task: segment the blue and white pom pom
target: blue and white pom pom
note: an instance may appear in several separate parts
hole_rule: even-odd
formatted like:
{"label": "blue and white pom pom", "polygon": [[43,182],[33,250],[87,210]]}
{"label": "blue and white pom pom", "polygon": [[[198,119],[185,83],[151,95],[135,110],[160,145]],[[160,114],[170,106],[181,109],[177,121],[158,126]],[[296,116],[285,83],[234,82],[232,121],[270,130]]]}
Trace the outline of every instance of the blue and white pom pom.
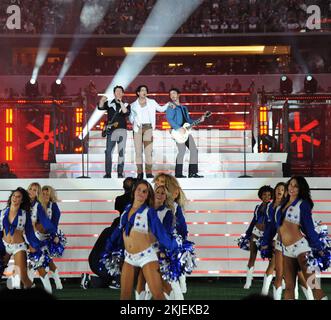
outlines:
{"label": "blue and white pom pom", "polygon": [[[50,237],[48,240],[48,247],[49,253],[51,257],[62,257],[63,254],[67,243],[67,240],[64,234],[61,230],[57,230],[59,231],[55,234],[50,236]],[[57,243],[54,242],[54,238],[57,237],[59,238],[59,242]]]}
{"label": "blue and white pom pom", "polygon": [[272,250],[271,250],[269,246],[267,249],[261,249],[260,247],[259,251],[260,249],[260,254],[263,260],[264,259],[271,259],[273,254]]}
{"label": "blue and white pom pom", "polygon": [[181,264],[179,260],[174,253],[172,256],[166,256],[163,252],[163,255],[161,252],[159,259],[160,270],[162,277],[165,281],[169,283],[178,280],[181,274]]}
{"label": "blue and white pom pom", "polygon": [[319,239],[325,246],[326,247],[331,247],[331,239],[328,234],[328,226],[322,224],[322,221],[321,221],[316,222],[315,220],[315,231],[318,233]]}
{"label": "blue and white pom pom", "polygon": [[240,249],[248,251],[250,250],[250,242],[248,238],[246,236],[242,235],[241,237],[237,239],[237,242]]}
{"label": "blue and white pom pom", "polygon": [[323,255],[321,255],[318,251],[314,250],[307,254],[306,259],[307,257],[308,272],[321,272],[326,270],[330,267],[331,263],[331,248],[327,247],[327,248],[323,249]]}
{"label": "blue and white pom pom", "polygon": [[48,250],[39,250],[33,253],[30,252],[28,255],[28,259],[30,260],[30,264],[32,269],[36,270],[40,268],[46,268],[48,267],[51,260],[52,260],[47,251]]}
{"label": "blue and white pom pom", "polygon": [[194,268],[196,268],[196,256],[193,242],[187,240],[183,240],[181,236],[175,233],[176,240],[179,245],[175,251],[171,252],[167,250],[161,251],[159,258],[160,271],[163,279],[168,282],[178,281],[180,276],[186,274],[191,274]]}
{"label": "blue and white pom pom", "polygon": [[192,272],[196,267],[196,256],[195,252],[194,243],[190,241],[186,240],[184,240],[184,241],[179,254],[178,253],[178,258],[179,258],[182,270],[182,273],[191,274]]}
{"label": "blue and white pom pom", "polygon": [[99,268],[101,271],[104,267],[106,269],[108,273],[112,276],[117,276],[121,274],[121,269],[123,261],[123,250],[119,250],[121,251],[115,251],[111,253],[107,252],[104,253],[99,261]]}
{"label": "blue and white pom pom", "polygon": [[319,239],[324,245],[324,249],[322,251],[322,255],[320,251],[314,249],[306,256],[307,260],[308,270],[311,272],[321,272],[326,270],[330,267],[331,263],[331,239],[328,234],[328,229],[327,225],[323,225],[321,221],[314,221],[315,227],[315,231],[318,233]]}

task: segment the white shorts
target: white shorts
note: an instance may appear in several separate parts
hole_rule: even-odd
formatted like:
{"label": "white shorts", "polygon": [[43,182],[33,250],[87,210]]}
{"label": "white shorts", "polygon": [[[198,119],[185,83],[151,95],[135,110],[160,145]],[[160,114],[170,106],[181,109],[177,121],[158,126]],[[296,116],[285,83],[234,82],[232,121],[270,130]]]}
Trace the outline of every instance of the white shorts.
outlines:
{"label": "white shorts", "polygon": [[289,246],[282,246],[283,248],[283,255],[289,257],[293,258],[297,258],[300,254],[311,251],[311,249],[309,246],[308,241],[304,238],[302,238],[295,243]]}
{"label": "white shorts", "polygon": [[4,245],[7,253],[11,255],[15,255],[17,253],[21,251],[27,251],[27,244],[23,242],[21,243],[7,243],[7,242],[3,240]]}
{"label": "white shorts", "polygon": [[257,227],[254,227],[253,232],[252,230],[252,234],[259,238],[262,237],[263,237],[264,231],[259,230]]}
{"label": "white shorts", "polygon": [[37,240],[43,241],[49,238],[50,236],[49,234],[45,234],[38,231],[35,231],[35,236],[39,239]]}
{"label": "white shorts", "polygon": [[281,240],[280,242],[277,238],[275,241],[275,250],[282,252],[282,245]]}
{"label": "white shorts", "polygon": [[149,247],[143,251],[133,254],[130,253],[125,250],[124,254],[125,256],[125,262],[133,266],[142,268],[145,265],[153,261],[158,261],[157,250],[158,246],[154,244]]}

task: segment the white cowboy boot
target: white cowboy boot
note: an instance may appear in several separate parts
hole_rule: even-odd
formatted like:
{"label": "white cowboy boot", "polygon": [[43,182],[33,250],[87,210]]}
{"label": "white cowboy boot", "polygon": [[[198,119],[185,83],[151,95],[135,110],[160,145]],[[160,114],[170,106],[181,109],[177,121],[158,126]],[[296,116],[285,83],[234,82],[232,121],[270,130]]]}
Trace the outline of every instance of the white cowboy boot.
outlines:
{"label": "white cowboy boot", "polygon": [[295,297],[295,300],[298,300],[299,298],[298,283],[298,277],[296,277],[296,281],[294,293]]}
{"label": "white cowboy boot", "polygon": [[185,275],[181,275],[179,278],[179,282],[182,293],[187,293],[186,277]]}
{"label": "white cowboy boot", "polygon": [[47,273],[44,277],[40,276],[40,279],[44,287],[45,291],[46,291],[51,294],[52,294],[52,289],[50,281],[49,276]]}
{"label": "white cowboy boot", "polygon": [[312,291],[310,287],[308,285],[308,288],[304,288],[306,287],[300,285],[301,288],[306,298],[306,300],[314,300],[313,292]]}
{"label": "white cowboy boot", "polygon": [[273,296],[274,300],[281,300],[282,294],[283,289],[282,286],[281,286],[276,289],[275,285],[274,287],[273,285]]}
{"label": "white cowboy boot", "polygon": [[56,270],[52,272],[52,276],[55,282],[56,288],[56,289],[61,290],[63,289],[62,283],[58,272],[58,269],[56,269]]}
{"label": "white cowboy boot", "polygon": [[15,274],[13,277],[13,289],[20,289],[21,287],[21,279],[19,274]]}
{"label": "white cowboy boot", "polygon": [[170,283],[172,290],[173,290],[174,300],[184,300],[184,298],[183,294],[182,289],[179,282],[178,281],[174,281]]}
{"label": "white cowboy boot", "polygon": [[248,268],[247,266],[246,282],[244,286],[244,289],[249,289],[251,286],[253,277],[254,267]]}
{"label": "white cowboy boot", "polygon": [[139,294],[136,290],[135,292],[135,299],[138,300],[145,300],[146,291],[141,291]]}
{"label": "white cowboy boot", "polygon": [[261,292],[262,295],[268,295],[269,292],[269,288],[273,278],[273,275],[265,275],[264,277],[263,286]]}

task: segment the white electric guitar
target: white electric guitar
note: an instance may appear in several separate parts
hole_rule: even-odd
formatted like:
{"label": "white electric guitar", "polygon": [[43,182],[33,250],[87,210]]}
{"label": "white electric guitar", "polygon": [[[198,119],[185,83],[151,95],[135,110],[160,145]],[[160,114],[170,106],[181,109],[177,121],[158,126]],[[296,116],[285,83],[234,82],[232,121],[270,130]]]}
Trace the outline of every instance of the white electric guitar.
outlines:
{"label": "white electric guitar", "polygon": [[[172,138],[178,143],[181,144],[186,142],[188,138],[192,128],[201,122],[202,122],[202,117],[198,118],[200,119],[195,120],[192,124],[186,123],[184,123],[182,127],[178,129],[172,129],[170,133]],[[206,111],[204,115],[202,115],[206,118],[210,117],[213,114],[209,111]],[[185,133],[182,133],[180,129],[182,128],[185,129]]]}

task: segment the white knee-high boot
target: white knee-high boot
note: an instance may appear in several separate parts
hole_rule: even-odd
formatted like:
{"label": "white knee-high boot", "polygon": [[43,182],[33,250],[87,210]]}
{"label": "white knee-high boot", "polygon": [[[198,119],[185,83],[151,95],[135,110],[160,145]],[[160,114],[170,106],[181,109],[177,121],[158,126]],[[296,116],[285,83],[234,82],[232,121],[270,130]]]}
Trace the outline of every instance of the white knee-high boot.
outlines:
{"label": "white knee-high boot", "polygon": [[15,274],[13,277],[12,284],[13,282],[13,289],[20,289],[21,287],[21,279],[19,274]]}
{"label": "white knee-high boot", "polygon": [[244,289],[249,289],[251,286],[253,277],[254,267],[248,268],[247,266],[246,282],[244,286]]}
{"label": "white knee-high boot", "polygon": [[282,294],[283,289],[282,286],[281,286],[276,289],[275,285],[274,287],[273,285],[273,296],[274,300],[281,300]]}
{"label": "white knee-high boot", "polygon": [[13,281],[13,276],[9,276],[7,279],[6,284],[8,289],[12,290],[13,288],[13,283],[14,279]]}
{"label": "white knee-high boot", "polygon": [[58,269],[56,269],[56,270],[52,272],[52,276],[55,282],[56,288],[56,289],[61,290],[63,289],[62,283],[58,272]]}
{"label": "white knee-high boot", "polygon": [[47,273],[44,277],[40,276],[40,279],[43,285],[45,290],[49,293],[52,294],[52,289],[50,281],[49,276]]}
{"label": "white knee-high boot", "polygon": [[141,291],[139,294],[136,290],[135,293],[135,299],[138,300],[145,300],[145,297],[146,291]]}
{"label": "white knee-high boot", "polygon": [[187,293],[186,277],[185,275],[181,275],[179,278],[179,282],[182,294],[183,293]]}
{"label": "white knee-high boot", "polygon": [[146,282],[145,287],[145,293],[146,291],[145,296],[146,297],[142,300],[150,300],[152,299],[152,295],[148,285]]}
{"label": "white knee-high boot", "polygon": [[28,275],[28,277],[32,283],[34,281],[35,271],[34,269],[28,269],[27,273]]}
{"label": "white knee-high boot", "polygon": [[172,300],[170,296],[171,294],[168,295],[166,292],[163,292],[166,300]]}
{"label": "white knee-high boot", "polygon": [[298,277],[296,277],[295,291],[294,289],[295,293],[294,291],[295,300],[298,300],[299,298],[298,283]]}
{"label": "white knee-high boot", "polygon": [[269,291],[269,288],[273,278],[273,275],[267,275],[267,273],[264,277],[263,286],[261,292],[262,295],[268,295]]}
{"label": "white knee-high boot", "polygon": [[170,283],[172,289],[174,300],[184,300],[184,298],[183,294],[182,289],[179,282],[178,281],[174,281]]}
{"label": "white knee-high boot", "polygon": [[310,287],[308,285],[308,288],[303,287],[305,286],[300,285],[301,288],[306,298],[306,300],[314,300],[313,292],[312,291]]}
{"label": "white knee-high boot", "polygon": [[283,278],[282,280],[282,289],[285,290],[286,286],[285,280]]}

